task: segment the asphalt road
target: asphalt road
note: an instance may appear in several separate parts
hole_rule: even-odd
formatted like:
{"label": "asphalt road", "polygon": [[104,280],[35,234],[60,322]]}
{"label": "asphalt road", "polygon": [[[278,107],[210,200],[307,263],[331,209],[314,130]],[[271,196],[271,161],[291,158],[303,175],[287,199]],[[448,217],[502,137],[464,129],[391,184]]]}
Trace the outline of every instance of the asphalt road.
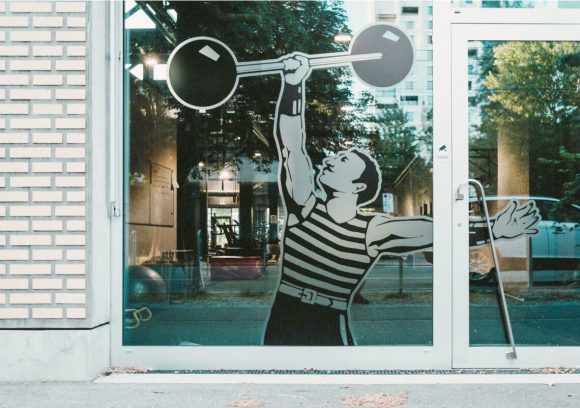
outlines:
{"label": "asphalt road", "polygon": [[[153,311],[153,318],[134,329],[126,331],[126,343],[137,345],[256,345],[260,344],[273,295],[279,279],[279,266],[274,265],[266,268],[264,275],[258,279],[248,280],[233,280],[206,282],[204,293],[189,300],[175,292],[171,302],[143,303],[132,307],[148,306]],[[433,324],[432,293],[432,265],[418,259],[413,263],[396,259],[384,259],[379,262],[368,275],[361,293],[370,302],[353,304],[351,312],[353,331],[359,345],[430,345],[432,341]],[[580,345],[580,293],[578,288],[536,288],[536,300],[531,302],[526,294],[524,302],[508,298],[513,328],[517,344],[552,345]],[[493,292],[493,286],[476,288],[470,309],[472,343],[489,345],[506,344],[506,338],[498,302]],[[180,284],[177,275],[173,281],[178,288]],[[403,273],[401,282],[400,277],[401,266]]]}

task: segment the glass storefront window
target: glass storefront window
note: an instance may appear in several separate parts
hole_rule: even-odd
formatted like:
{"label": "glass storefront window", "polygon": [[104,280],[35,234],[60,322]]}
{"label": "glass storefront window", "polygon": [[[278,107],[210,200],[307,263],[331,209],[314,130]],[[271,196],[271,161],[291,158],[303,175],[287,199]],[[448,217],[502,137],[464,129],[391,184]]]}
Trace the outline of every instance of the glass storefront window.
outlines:
{"label": "glass storefront window", "polygon": [[[125,2],[125,204],[124,345],[432,345],[432,118],[432,55],[430,2],[402,8],[397,1],[338,2],[332,1]],[[354,34],[370,24],[381,24],[380,40],[406,45],[402,17],[414,29],[414,65],[411,75],[387,86],[369,87],[345,63],[308,71],[303,54],[347,53]],[[170,54],[193,37],[212,37],[191,55],[169,62]],[[236,90],[218,103],[210,98],[224,85],[214,77],[239,76]],[[282,66],[257,76],[245,62],[282,59]],[[206,75],[191,75],[198,58],[203,58]],[[239,64],[230,64],[224,44],[232,51]],[[176,98],[177,87],[186,94],[183,98]],[[203,100],[198,104],[184,100],[190,97]],[[394,55],[396,61],[412,54]]]}
{"label": "glass storefront window", "polygon": [[[506,344],[506,328],[498,301],[497,282],[498,276],[504,283],[513,334],[517,344],[528,345],[580,346],[580,213],[578,159],[580,152],[580,100],[578,96],[580,73],[576,60],[580,52],[580,42],[516,41],[472,41],[469,45],[470,82],[469,149],[469,177],[481,181],[487,194],[487,203],[494,221],[494,237],[502,220],[515,215],[520,221],[521,234],[496,233],[498,266],[493,262],[492,249],[484,235],[473,234],[469,255],[470,291],[470,342],[473,346]],[[482,223],[483,201],[473,190],[470,199],[470,215],[474,223]]]}

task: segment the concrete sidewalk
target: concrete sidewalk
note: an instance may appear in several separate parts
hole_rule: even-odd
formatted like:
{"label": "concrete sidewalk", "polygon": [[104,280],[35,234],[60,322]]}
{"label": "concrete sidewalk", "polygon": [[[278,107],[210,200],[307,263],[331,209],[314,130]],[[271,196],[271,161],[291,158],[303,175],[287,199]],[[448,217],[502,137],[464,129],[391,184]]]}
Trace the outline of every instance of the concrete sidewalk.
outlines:
{"label": "concrete sidewalk", "polygon": [[[575,378],[559,382],[556,377],[543,376],[549,380],[523,384],[482,384],[472,375],[468,384],[378,384],[371,385],[357,384],[244,384],[224,383],[218,384],[196,383],[175,384],[169,383],[118,383],[116,379],[107,378],[110,383],[99,382],[87,383],[0,383],[0,408],[56,408],[81,407],[94,408],[166,407],[225,408],[279,408],[302,407],[312,408],[325,407],[346,408],[350,407],[385,408],[399,406],[405,408],[427,407],[432,408],[455,407],[464,408],[495,408],[506,407],[515,408],[580,407],[580,385]],[[140,381],[152,381],[154,377]]]}

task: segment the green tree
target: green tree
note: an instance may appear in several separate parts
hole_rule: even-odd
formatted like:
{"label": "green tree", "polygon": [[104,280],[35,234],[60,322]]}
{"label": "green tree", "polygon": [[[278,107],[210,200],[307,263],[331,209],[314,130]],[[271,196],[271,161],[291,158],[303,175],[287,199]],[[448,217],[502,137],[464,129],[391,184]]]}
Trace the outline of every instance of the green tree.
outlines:
{"label": "green tree", "polygon": [[[168,2],[178,14],[175,37],[178,43],[193,36],[211,36],[223,41],[231,48],[239,61],[273,59],[297,51],[312,54],[346,51],[347,46],[334,40],[338,33],[349,33],[346,15],[341,1],[326,0],[322,1],[241,2]],[[278,74],[242,79],[233,97],[222,106],[203,113],[179,107],[178,146],[178,178],[182,187],[178,201],[178,213],[191,213],[193,201],[197,199],[199,186],[187,187],[188,176],[200,160],[207,162],[211,171],[227,163],[235,163],[246,157],[254,159],[257,170],[269,171],[271,162],[278,159],[273,136],[274,112],[282,81]],[[307,149],[315,164],[330,152],[338,150],[349,140],[359,136],[362,128],[352,112],[344,108],[353,105],[350,71],[344,67],[314,71],[307,83],[306,119]],[[240,183],[240,238],[243,246],[251,246],[253,183]],[[183,227],[183,232],[178,232],[179,236],[192,237],[197,227],[193,219],[190,227]],[[276,211],[276,200],[270,200],[270,209]]]}
{"label": "green tree", "polygon": [[577,176],[578,168],[569,157],[579,150],[580,145],[578,141],[579,130],[580,98],[578,91],[580,80],[580,71],[577,67],[561,63],[564,56],[579,53],[580,45],[570,42],[528,41],[530,42],[508,42],[488,49],[493,56],[493,64],[484,68],[485,75],[479,101],[482,105],[482,124],[479,130],[487,142],[496,140],[499,131],[511,138],[520,138],[524,135],[529,146],[530,186],[530,195],[551,195],[557,197],[565,197]]}
{"label": "green tree", "polygon": [[[158,138],[158,128],[143,118],[151,116],[150,111],[162,115],[170,112],[170,120],[177,118],[173,142],[177,144],[178,215],[182,221],[178,226],[178,241],[186,248],[195,247],[194,238],[199,229],[203,229],[204,195],[201,183],[206,171],[215,171],[226,164],[233,165],[248,157],[254,161],[256,170],[269,171],[277,156],[273,135],[274,113],[282,81],[278,74],[240,79],[238,88],[230,100],[221,106],[206,112],[200,112],[183,107],[170,95],[164,82],[147,78],[143,81],[131,78],[132,115],[131,142],[132,151],[143,150],[143,142]],[[348,45],[334,41],[337,34],[350,34],[342,0],[316,1],[248,1],[138,2],[139,6],[157,22],[158,30],[132,31],[128,37],[128,60],[133,65],[142,63],[150,54],[165,62],[176,44],[195,36],[207,36],[217,38],[229,46],[239,62],[279,58],[295,51],[313,54],[346,51]],[[352,74],[349,68],[314,70],[307,82],[306,118],[307,150],[315,165],[328,155],[353,145],[372,149],[385,169],[384,180],[392,183],[407,161],[414,157],[415,149],[411,130],[406,127],[406,119],[400,109],[390,110],[377,116],[371,108],[377,103],[369,92],[355,99],[351,91]],[[240,219],[250,222],[252,204],[240,201]],[[253,185],[240,183],[240,200],[252,199]],[[176,11],[177,21],[163,17],[172,9]],[[276,211],[276,200],[270,203],[270,211]],[[155,103],[166,108],[164,113],[155,107]],[[201,170],[197,165],[201,162],[207,165]]]}
{"label": "green tree", "polygon": [[[218,38],[230,47],[239,61],[274,59],[295,51],[311,54],[345,51],[347,45],[333,41],[337,33],[349,33],[346,15],[341,1],[234,2],[171,2],[178,12],[177,42],[195,36],[203,35]],[[218,166],[224,161],[232,161],[241,156],[253,157],[255,152],[261,153],[259,163],[262,167],[270,161],[277,158],[273,135],[274,110],[281,84],[278,74],[241,79],[239,88],[225,105],[204,113],[186,111],[181,107],[183,120],[193,114],[192,122],[206,124],[208,132],[224,136],[208,141],[209,163]],[[351,137],[357,131],[348,112],[344,112],[340,109],[351,104],[350,73],[347,68],[316,70],[307,83],[307,118],[308,150],[314,161],[324,155],[324,151],[335,151],[338,146],[337,140],[344,137]],[[256,139],[254,130],[257,125],[266,139]]]}
{"label": "green tree", "polygon": [[391,191],[394,187],[394,182],[410,161],[414,159],[418,153],[418,140],[415,127],[409,126],[409,122],[404,111],[398,105],[381,107],[376,118],[376,132],[370,140],[369,147],[370,151],[377,161],[382,171],[383,189]]}
{"label": "green tree", "polygon": [[482,1],[482,8],[533,8],[536,1],[512,0],[513,1],[508,0],[486,0]]}

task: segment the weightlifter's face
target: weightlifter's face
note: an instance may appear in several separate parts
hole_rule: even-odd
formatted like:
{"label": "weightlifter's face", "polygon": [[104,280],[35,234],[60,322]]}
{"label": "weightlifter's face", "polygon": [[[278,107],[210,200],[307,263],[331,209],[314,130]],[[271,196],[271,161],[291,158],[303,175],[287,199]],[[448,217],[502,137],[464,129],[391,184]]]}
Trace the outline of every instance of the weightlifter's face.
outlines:
{"label": "weightlifter's face", "polygon": [[357,194],[366,188],[365,183],[355,183],[354,181],[360,178],[365,168],[365,162],[357,154],[350,151],[345,151],[323,160],[323,165],[321,174],[319,180],[323,186],[327,186],[336,191],[346,193]]}

